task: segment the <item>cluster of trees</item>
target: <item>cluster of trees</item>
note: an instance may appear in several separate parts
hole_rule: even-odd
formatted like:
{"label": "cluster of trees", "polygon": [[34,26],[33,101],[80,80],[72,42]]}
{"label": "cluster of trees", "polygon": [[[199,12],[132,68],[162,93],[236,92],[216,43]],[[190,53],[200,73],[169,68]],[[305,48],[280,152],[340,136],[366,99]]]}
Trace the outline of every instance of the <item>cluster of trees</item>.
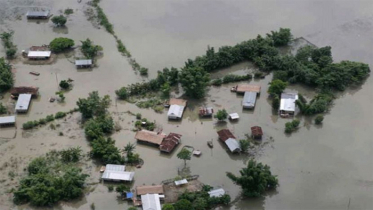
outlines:
{"label": "cluster of trees", "polygon": [[287,133],[291,133],[296,130],[298,129],[300,122],[299,120],[295,119],[293,121],[285,123],[285,132]]}
{"label": "cluster of trees", "polygon": [[193,98],[200,98],[204,97],[206,91],[206,87],[209,85],[210,79],[210,75],[202,67],[191,65],[186,66],[181,70],[180,75],[180,83],[184,90],[186,95]]}
{"label": "cluster of trees", "polygon": [[67,38],[61,37],[53,39],[50,43],[49,46],[51,50],[52,51],[57,53],[62,52],[68,49],[69,49],[75,45],[74,40]]}
{"label": "cluster of trees", "polygon": [[240,176],[237,176],[227,171],[227,175],[233,182],[241,187],[243,191],[243,195],[249,197],[258,197],[262,195],[266,190],[272,189],[277,187],[278,183],[277,177],[273,175],[270,170],[270,167],[261,163],[257,163],[255,160],[251,159],[248,164],[246,168],[242,168],[240,171]]}
{"label": "cluster of trees", "polygon": [[50,20],[58,27],[66,26],[65,25],[67,21],[67,18],[62,15],[58,15],[60,16],[55,16]]}
{"label": "cluster of trees", "polygon": [[163,111],[164,107],[164,101],[161,100],[156,98],[151,98],[149,99],[144,101],[140,101],[136,102],[136,106],[138,106],[140,108],[151,108],[157,112],[161,113]]}
{"label": "cluster of trees", "polygon": [[[161,71],[158,71],[157,77],[156,79],[152,79],[148,82],[142,83],[137,83],[126,86],[128,87],[123,87],[118,90],[115,91],[115,92],[119,99],[126,99],[131,96],[142,95],[144,95],[150,92],[154,91],[158,91],[165,88],[165,84],[166,84],[172,87],[177,85],[179,80],[179,72],[177,68],[172,67],[171,69],[165,68]],[[168,91],[166,90],[165,92],[169,92],[169,89]]]}
{"label": "cluster of trees", "polygon": [[49,153],[44,157],[40,157],[33,160],[27,167],[28,175],[20,180],[19,186],[15,189],[13,201],[17,204],[21,204],[30,202],[32,205],[39,206],[51,206],[59,201],[67,201],[75,199],[83,195],[83,192],[85,181],[88,176],[87,174],[83,174],[81,168],[77,167],[76,164],[82,155],[80,148],[71,148],[73,149],[64,150],[59,152],[53,151]]}
{"label": "cluster of trees", "polygon": [[152,131],[155,129],[155,123],[153,122],[148,121],[146,118],[142,118],[144,119],[137,120],[135,123],[135,128],[136,126],[137,130],[140,130],[144,128],[144,129]]}
{"label": "cluster of trees", "polygon": [[64,10],[64,14],[67,15],[73,14],[74,12],[74,10],[70,8],[68,8]]}
{"label": "cluster of trees", "polygon": [[128,164],[139,164],[141,160],[140,157],[141,156],[137,153],[134,153],[135,149],[135,145],[131,143],[129,143],[124,147],[123,151],[126,153],[126,157],[125,162]]}
{"label": "cluster of trees", "polygon": [[330,104],[332,103],[333,97],[330,92],[324,92],[326,93],[321,93],[317,94],[309,103],[301,94],[298,95],[299,99],[296,101],[296,105],[298,106],[301,113],[305,115],[312,115],[320,113],[323,113],[327,111]]}
{"label": "cluster of trees", "polygon": [[212,188],[212,187],[208,185],[204,185],[202,191],[194,192],[185,192],[179,196],[179,199],[174,205],[168,204],[163,205],[162,209],[167,210],[199,210],[214,209],[216,206],[221,205],[227,205],[229,204],[231,200],[230,196],[226,194],[222,196],[218,197],[210,197],[208,193]]}
{"label": "cluster of trees", "polygon": [[109,134],[114,130],[114,122],[111,116],[110,117],[107,110],[110,105],[111,101],[109,96],[107,95],[100,97],[97,91],[92,91],[87,98],[80,98],[77,102],[78,108],[82,115],[87,121],[85,124],[85,134],[90,143],[92,149],[90,153],[92,157],[100,159],[103,163],[108,164],[122,164],[125,162],[124,158],[121,154],[120,149],[115,146],[115,140],[105,137]]}
{"label": "cluster of trees", "polygon": [[242,75],[243,76],[237,75],[229,74],[227,75],[226,75],[222,78],[215,79],[210,82],[210,84],[216,86],[220,86],[221,84],[225,84],[233,82],[244,81],[252,79],[252,74]]}
{"label": "cluster of trees", "polygon": [[48,115],[44,118],[38,119],[40,120],[29,121],[23,124],[22,128],[26,130],[29,129],[31,129],[37,127],[41,125],[45,125],[46,123],[54,121],[55,119],[59,119],[64,118],[67,114],[71,114],[79,110],[77,109],[73,109],[67,112],[57,112],[54,116],[53,114],[49,115]]}
{"label": "cluster of trees", "polygon": [[13,87],[14,82],[13,77],[11,70],[11,68],[12,68],[10,64],[8,64],[4,58],[0,58],[0,92],[3,92],[10,89],[12,87]]}
{"label": "cluster of trees", "polygon": [[92,41],[91,40],[87,38],[85,41],[81,41],[82,45],[81,47],[81,51],[84,55],[85,57],[89,58],[93,58],[97,55],[100,50],[101,52],[103,48],[102,47],[98,45],[94,45]]}
{"label": "cluster of trees", "polygon": [[7,58],[14,58],[15,55],[17,51],[17,46],[13,44],[12,39],[12,37],[14,33],[13,31],[11,32],[4,32],[0,34],[0,38],[2,41],[3,45],[6,50],[6,54]]}

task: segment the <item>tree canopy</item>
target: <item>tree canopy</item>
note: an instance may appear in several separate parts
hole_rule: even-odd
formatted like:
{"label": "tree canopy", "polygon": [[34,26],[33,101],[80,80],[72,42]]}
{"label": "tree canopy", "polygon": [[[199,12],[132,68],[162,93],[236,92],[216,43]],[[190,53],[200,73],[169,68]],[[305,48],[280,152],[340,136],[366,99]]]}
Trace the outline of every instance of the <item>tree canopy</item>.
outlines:
{"label": "tree canopy", "polygon": [[194,66],[189,66],[191,67],[184,67],[181,72],[180,75],[180,81],[183,88],[186,94],[187,95],[194,98],[202,98],[205,94],[208,83],[209,85],[210,78],[209,80],[209,75],[203,68]]}
{"label": "tree canopy", "polygon": [[105,97],[100,97],[97,91],[90,92],[88,98],[85,99],[79,98],[77,102],[77,105],[84,118],[90,118],[94,116],[104,116],[106,113],[109,106],[111,102],[110,97],[107,95],[103,96]]}
{"label": "tree canopy", "polygon": [[81,49],[82,53],[88,58],[94,58],[97,54],[98,52],[102,50],[102,47],[98,45],[94,45],[92,41],[91,40],[87,38],[85,41],[81,41],[82,44]]}
{"label": "tree canopy", "polygon": [[191,153],[188,149],[184,148],[177,154],[177,156],[178,158],[184,160],[184,165],[186,165],[186,160],[190,160],[191,158]]}
{"label": "tree canopy", "polygon": [[280,95],[285,89],[287,85],[287,82],[284,82],[278,79],[274,80],[270,83],[270,85],[268,89],[268,93],[275,96],[276,95]]}
{"label": "tree canopy", "polygon": [[0,58],[0,92],[3,92],[13,87],[14,82],[13,77],[11,70],[11,65],[7,63],[5,59],[4,58]]}
{"label": "tree canopy", "polygon": [[276,188],[278,184],[278,180],[277,180],[276,176],[272,175],[271,170],[270,172],[270,167],[261,163],[257,163],[255,160],[251,159],[248,164],[246,168],[242,168],[240,171],[240,176],[235,175],[230,172],[227,172],[227,175],[233,182],[241,187],[243,191],[243,195],[250,197],[258,197],[262,195],[265,191],[269,189]]}
{"label": "tree canopy", "polygon": [[58,26],[63,26],[65,25],[67,21],[66,17],[62,16],[64,15],[58,15],[60,16],[55,16],[51,19],[54,24]]}
{"label": "tree canopy", "polygon": [[75,45],[74,40],[68,38],[60,37],[52,40],[49,45],[50,49],[54,52],[58,53],[71,48],[71,47]]}
{"label": "tree canopy", "polygon": [[220,110],[218,110],[217,114],[213,117],[217,118],[219,120],[226,120],[228,116],[228,115],[227,111],[224,109]]}

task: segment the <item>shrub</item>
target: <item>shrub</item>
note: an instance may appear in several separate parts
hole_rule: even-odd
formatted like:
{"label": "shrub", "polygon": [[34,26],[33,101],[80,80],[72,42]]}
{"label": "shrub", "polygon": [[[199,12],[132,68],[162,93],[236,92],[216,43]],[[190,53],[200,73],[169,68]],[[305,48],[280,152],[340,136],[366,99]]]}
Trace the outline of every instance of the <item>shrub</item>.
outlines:
{"label": "shrub", "polygon": [[287,82],[282,82],[284,81],[280,80],[276,79],[278,80],[274,80],[270,83],[270,87],[268,89],[268,93],[272,95],[280,95],[285,89],[287,85]]}
{"label": "shrub", "polygon": [[17,51],[17,49],[13,47],[14,48],[10,48],[6,50],[6,54],[7,58],[14,58],[15,55]]}
{"label": "shrub", "polygon": [[109,185],[108,187],[108,191],[111,192],[114,190],[114,186],[113,185]]}
{"label": "shrub", "polygon": [[285,131],[286,133],[290,133],[296,130],[298,127],[300,123],[300,121],[296,119],[291,122],[287,122],[285,125]]}
{"label": "shrub", "polygon": [[74,10],[73,12],[73,9],[67,8],[66,10],[65,8],[64,14],[67,15],[73,14]]}
{"label": "shrub", "polygon": [[275,95],[272,100],[272,108],[276,110],[278,110],[280,106],[280,99],[278,95]]}
{"label": "shrub", "polygon": [[143,67],[141,67],[139,71],[140,71],[140,75],[148,75],[148,69]]}
{"label": "shrub", "polygon": [[127,99],[128,95],[128,92],[126,87],[124,87],[120,88],[121,89],[115,91],[115,92],[119,99]]}
{"label": "shrub", "polygon": [[249,141],[245,139],[240,139],[242,140],[239,140],[240,147],[242,152],[247,152],[250,145]]}
{"label": "shrub", "polygon": [[322,123],[324,119],[325,118],[321,115],[317,115],[314,121],[315,121],[315,124],[319,124],[318,125]]}
{"label": "shrub", "polygon": [[46,119],[42,118],[40,120],[39,118],[39,123],[40,125],[44,125],[46,123]]}
{"label": "shrub", "polygon": [[32,129],[34,126],[35,128],[34,121],[29,121],[25,123],[23,123],[23,129],[27,129],[25,130],[29,129]]}
{"label": "shrub", "polygon": [[101,49],[102,51],[102,47],[98,45],[94,45],[92,41],[89,39],[84,40],[86,41],[81,41],[82,45],[81,48],[82,53],[88,58],[94,58]]}
{"label": "shrub", "polygon": [[66,80],[61,80],[59,84],[59,86],[63,89],[67,89],[71,86],[70,85]]}
{"label": "shrub", "polygon": [[219,79],[215,79],[211,81],[211,85],[218,86],[219,86],[223,83],[222,79],[218,78]]}
{"label": "shrub", "polygon": [[51,19],[54,24],[58,26],[63,26],[65,25],[67,21],[66,17],[65,17],[61,15],[59,16],[55,16]]}
{"label": "shrub", "polygon": [[66,113],[64,112],[57,112],[55,115],[55,119],[59,119],[65,117],[66,115]]}
{"label": "shrub", "polygon": [[257,78],[262,78],[264,74],[263,73],[258,71],[259,72],[255,72],[254,74],[254,78],[259,79]]}
{"label": "shrub", "polygon": [[0,58],[0,92],[1,92],[5,91],[9,89],[13,86],[14,82],[13,75],[11,71],[11,65],[6,62],[4,58]]}
{"label": "shrub", "polygon": [[220,120],[224,120],[227,119],[228,115],[227,111],[224,109],[220,110],[218,110],[217,114],[213,117],[217,118],[220,122]]}
{"label": "shrub", "polygon": [[46,121],[49,122],[54,121],[55,118],[54,115],[47,115],[46,117]]}
{"label": "shrub", "polygon": [[141,119],[142,116],[141,113],[137,113],[136,115],[136,119]]}
{"label": "shrub", "polygon": [[0,116],[2,114],[6,114],[7,113],[7,109],[1,102],[0,105]]}
{"label": "shrub", "polygon": [[75,44],[73,40],[68,38],[58,37],[60,38],[55,38],[55,39],[51,41],[49,46],[52,51],[58,53],[71,48]]}
{"label": "shrub", "polygon": [[162,206],[162,210],[175,210],[175,209],[172,204],[165,204]]}

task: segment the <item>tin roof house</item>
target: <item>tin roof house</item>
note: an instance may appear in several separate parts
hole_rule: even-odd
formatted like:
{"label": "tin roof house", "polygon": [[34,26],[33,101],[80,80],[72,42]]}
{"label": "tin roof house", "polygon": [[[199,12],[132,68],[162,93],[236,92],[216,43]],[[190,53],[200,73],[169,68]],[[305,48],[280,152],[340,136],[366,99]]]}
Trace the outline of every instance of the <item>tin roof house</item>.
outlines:
{"label": "tin roof house", "polygon": [[225,143],[229,150],[233,153],[240,152],[241,150],[240,146],[236,138],[230,131],[231,130],[225,129],[221,129],[223,130],[218,131],[219,139],[223,142]]}
{"label": "tin roof house", "polygon": [[92,65],[92,61],[91,59],[88,59],[84,60],[75,60],[75,66],[78,68],[90,68]]}
{"label": "tin roof house", "polygon": [[15,109],[16,112],[19,113],[24,113],[28,111],[31,100],[32,95],[30,94],[19,94]]}
{"label": "tin roof house", "polygon": [[0,117],[0,126],[4,126],[13,125],[15,124],[15,116],[6,116],[4,117]]}
{"label": "tin roof house", "polygon": [[295,114],[296,106],[296,100],[298,100],[298,95],[295,93],[282,93],[281,96],[279,113],[281,117],[286,117],[291,116]]}
{"label": "tin roof house", "polygon": [[185,108],[187,103],[187,101],[182,99],[178,99],[172,98],[169,103],[170,105],[169,110],[167,116],[168,114],[168,119],[176,120],[181,119]]}
{"label": "tin roof house", "polygon": [[147,194],[145,195],[141,195],[141,199],[142,207],[143,210],[161,210],[160,198],[164,198],[164,195],[154,194]]}
{"label": "tin roof house", "polygon": [[49,17],[50,11],[46,10],[47,11],[29,11],[26,13],[26,17],[29,19],[47,19]]}
{"label": "tin roof house", "polygon": [[104,172],[101,178],[102,179],[106,181],[132,181],[134,177],[135,172],[131,172],[125,171],[125,166],[123,165],[107,164]]}
{"label": "tin roof house", "polygon": [[257,96],[257,92],[245,92],[244,97],[242,103],[243,108],[252,109],[255,107],[256,100]]}
{"label": "tin roof house", "polygon": [[36,60],[45,59],[49,59],[51,56],[51,51],[29,51],[27,55],[28,58],[31,59]]}
{"label": "tin roof house", "polygon": [[182,135],[174,133],[170,133],[170,134],[166,136],[160,145],[159,149],[160,149],[161,152],[171,153],[175,148],[179,145],[180,141]]}
{"label": "tin roof house", "polygon": [[259,85],[242,84],[238,84],[238,85],[232,88],[231,90],[234,92],[240,93],[242,94],[246,92],[257,92],[255,93],[260,94],[261,86]]}

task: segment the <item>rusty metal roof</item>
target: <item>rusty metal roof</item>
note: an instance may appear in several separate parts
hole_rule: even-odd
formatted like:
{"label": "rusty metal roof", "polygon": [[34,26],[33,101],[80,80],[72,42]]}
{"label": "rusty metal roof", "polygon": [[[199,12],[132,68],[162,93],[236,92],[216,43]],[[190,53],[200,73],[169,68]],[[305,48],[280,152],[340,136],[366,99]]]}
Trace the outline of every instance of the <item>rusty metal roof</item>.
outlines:
{"label": "rusty metal roof", "polygon": [[160,150],[164,152],[170,152],[180,143],[180,139],[182,135],[181,134],[171,133],[162,141],[162,142],[160,146]]}
{"label": "rusty metal roof", "polygon": [[142,131],[138,131],[135,136],[135,139],[142,141],[143,141],[154,144],[160,145],[165,137],[167,135],[161,134],[159,134],[155,132],[146,130],[140,130]]}
{"label": "rusty metal roof", "polygon": [[220,139],[225,142],[227,140],[230,138],[236,139],[236,137],[230,132],[231,131],[227,129],[223,129],[217,132],[219,136]]}
{"label": "rusty metal roof", "polygon": [[177,105],[186,107],[187,101],[182,99],[171,98],[169,101],[169,104],[172,105]]}
{"label": "rusty metal roof", "polygon": [[252,135],[257,136],[262,136],[263,134],[262,128],[258,126],[255,126],[251,127],[251,129]]}

